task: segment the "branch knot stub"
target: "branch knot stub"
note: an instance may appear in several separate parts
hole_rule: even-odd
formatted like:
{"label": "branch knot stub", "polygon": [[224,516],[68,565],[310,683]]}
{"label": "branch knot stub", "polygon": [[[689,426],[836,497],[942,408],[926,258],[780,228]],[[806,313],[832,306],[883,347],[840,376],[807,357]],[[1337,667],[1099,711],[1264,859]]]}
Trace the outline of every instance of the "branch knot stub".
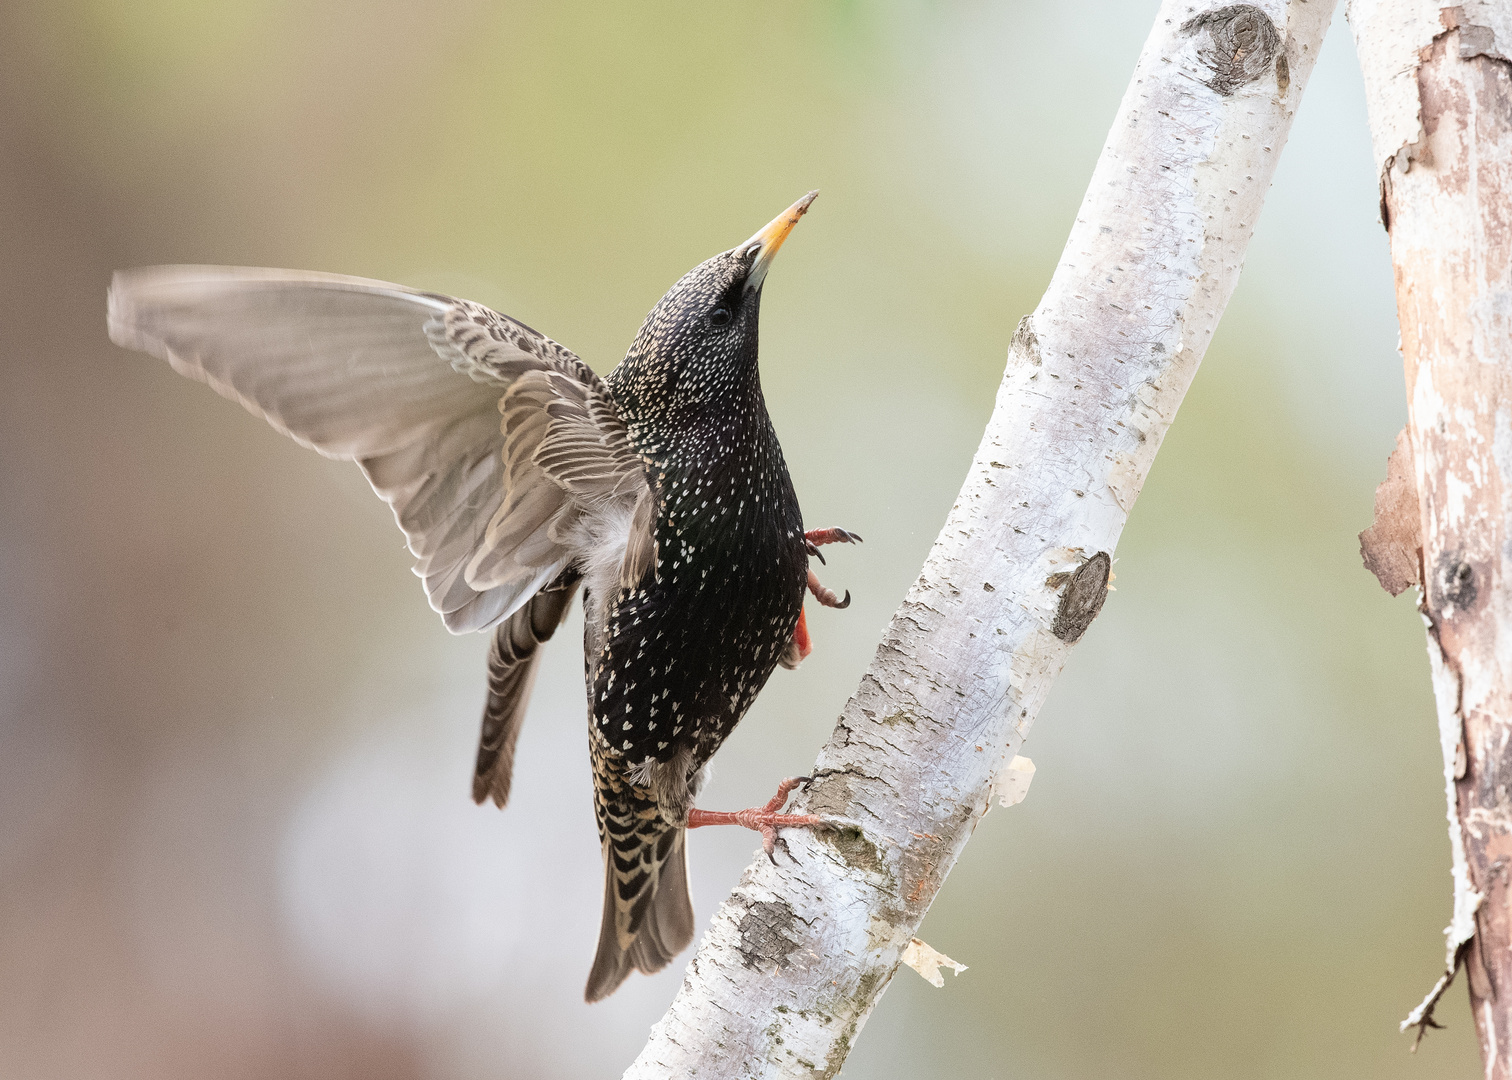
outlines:
{"label": "branch knot stub", "polygon": [[1224,96],[1230,96],[1244,85],[1259,79],[1274,66],[1279,92],[1284,94],[1290,82],[1289,66],[1281,49],[1281,36],[1270,16],[1262,9],[1252,4],[1238,4],[1218,8],[1195,16],[1181,25],[1182,32],[1193,35],[1205,32],[1205,39],[1198,47],[1198,58],[1213,72],[1205,85]]}
{"label": "branch knot stub", "polygon": [[1038,337],[1034,329],[1032,315],[1025,315],[1020,319],[1010,343],[1009,354],[1011,358],[1017,354],[1033,366],[1041,366],[1041,357]]}
{"label": "branch knot stub", "polygon": [[1106,598],[1112,559],[1107,552],[1099,551],[1068,576],[1052,628],[1052,634],[1068,644],[1075,644],[1100,611]]}
{"label": "branch knot stub", "polygon": [[1467,611],[1475,607],[1480,592],[1474,567],[1461,552],[1445,552],[1440,554],[1435,566],[1430,586],[1434,606],[1441,617],[1451,617],[1457,612]]}
{"label": "branch knot stub", "polygon": [[751,904],[737,926],[740,937],[739,950],[744,965],[748,968],[758,968],[764,963],[775,964],[778,969],[788,966],[791,955],[800,945],[792,931],[797,918],[791,907],[784,901],[759,901]]}

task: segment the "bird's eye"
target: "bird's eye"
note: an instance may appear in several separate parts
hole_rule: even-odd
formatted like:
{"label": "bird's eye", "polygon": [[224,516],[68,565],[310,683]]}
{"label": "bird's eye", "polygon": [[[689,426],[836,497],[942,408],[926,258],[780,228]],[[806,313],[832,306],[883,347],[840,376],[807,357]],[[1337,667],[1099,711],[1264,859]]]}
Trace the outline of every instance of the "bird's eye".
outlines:
{"label": "bird's eye", "polygon": [[726,325],[731,321],[732,315],[730,311],[727,307],[721,306],[715,308],[710,314],[709,318],[712,325],[717,327]]}

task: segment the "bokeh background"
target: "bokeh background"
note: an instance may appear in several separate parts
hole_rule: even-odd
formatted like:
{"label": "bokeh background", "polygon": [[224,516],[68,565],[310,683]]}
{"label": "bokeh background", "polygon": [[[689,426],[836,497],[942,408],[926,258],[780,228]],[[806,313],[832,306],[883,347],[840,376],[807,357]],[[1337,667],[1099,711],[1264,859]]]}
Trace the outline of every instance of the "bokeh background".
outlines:
{"label": "bokeh background", "polygon": [[[160,363],[108,344],[103,294],[113,267],[171,260],[285,266],[361,274],[463,294],[525,319],[608,370],[660,293],[689,266],[745,237],[811,186],[824,192],[777,262],[764,303],[763,380],[810,522],[855,528],[868,542],[833,555],[826,580],[856,596],[850,611],[810,613],[817,651],[798,674],[779,673],[719,760],[705,806],[744,807],[810,763],[951,504],[990,407],[1010,335],[1046,283],[1157,5],[1151,0],[806,0],[746,4],[386,3],[54,0],[0,5],[0,1076],[8,1078],[569,1078],[618,1076],[676,990],[684,960],[589,1009],[580,999],[596,931],[600,875],[589,800],[577,619],[553,642],[521,742],[514,802],[505,814],[468,801],[486,638],[451,638],[426,606],[389,513],[351,466],[319,459]],[[1039,769],[1027,802],[988,817],[922,927],[925,939],[971,967],[938,991],[902,970],[864,1030],[847,1077],[1440,1077],[1472,1075],[1478,1061],[1461,989],[1416,1057],[1395,1025],[1437,976],[1451,897],[1440,765],[1419,619],[1360,568],[1356,541],[1404,410],[1388,258],[1353,47],[1340,17],[1314,74],[1235,297],[1120,544],[1116,591],[1056,687],[1025,749]],[[714,829],[693,837],[695,903],[705,920],[756,849],[752,834]]]}

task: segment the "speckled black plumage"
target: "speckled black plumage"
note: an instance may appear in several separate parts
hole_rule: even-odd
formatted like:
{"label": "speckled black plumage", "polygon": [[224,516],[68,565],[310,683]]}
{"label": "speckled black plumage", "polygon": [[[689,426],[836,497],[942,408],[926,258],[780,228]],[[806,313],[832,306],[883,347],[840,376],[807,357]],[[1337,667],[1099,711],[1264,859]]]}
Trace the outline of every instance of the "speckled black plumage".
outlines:
{"label": "speckled black plumage", "polygon": [[[606,897],[604,933],[589,990],[590,999],[612,990],[635,957],[619,958],[619,927],[610,926],[611,907],[628,905],[628,930],[637,934],[661,884],[657,877],[682,846],[681,827],[703,767],[748,709],[790,641],[802,608],[808,565],[800,508],[761,391],[756,355],[761,290],[744,288],[754,253],[737,250],[711,258],[680,280],[650,314],[628,355],[607,380],[634,446],[644,459],[655,503],[656,561],[634,588],[626,589],[607,607],[603,639],[588,664],[596,806],[601,834],[613,863],[605,883],[619,898]],[[727,325],[715,325],[709,315],[722,308],[732,315]]]}
{"label": "speckled black plumage", "polygon": [[802,605],[807,571],[801,512],[761,391],[755,352],[759,291],[736,308],[735,320],[721,332],[704,329],[708,310],[718,303],[739,304],[720,292],[738,294],[744,271],[737,260],[722,256],[694,270],[655,310],[629,355],[608,380],[634,444],[646,460],[655,501],[656,563],[635,590],[626,590],[614,607],[593,693],[593,725],[610,748],[637,762],[649,757],[663,763],[689,750],[694,771],[706,761],[745,712],[791,638]]}

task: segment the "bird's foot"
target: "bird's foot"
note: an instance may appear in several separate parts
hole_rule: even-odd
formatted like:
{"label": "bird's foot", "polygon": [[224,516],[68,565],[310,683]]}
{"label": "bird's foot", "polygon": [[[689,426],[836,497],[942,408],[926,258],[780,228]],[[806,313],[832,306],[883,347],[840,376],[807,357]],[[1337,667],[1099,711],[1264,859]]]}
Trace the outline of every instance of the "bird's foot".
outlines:
{"label": "bird's foot", "polygon": [[[858,534],[844,529],[832,527],[812,530],[805,533],[805,546],[810,555],[818,558],[822,565],[826,563],[819,547],[833,543],[859,543],[863,540]],[[850,595],[847,589],[843,600],[833,591],[822,585],[814,572],[809,571],[807,586],[821,605],[839,609],[849,607]]]}
{"label": "bird's foot", "polygon": [[810,530],[805,533],[806,541],[817,546],[840,542],[849,543],[859,543],[864,541],[859,534],[840,528],[827,528]]}
{"label": "bird's foot", "polygon": [[848,589],[842,599],[832,590],[823,585],[813,571],[808,572],[807,587],[821,605],[838,609],[843,609],[849,606],[851,599]]}
{"label": "bird's foot", "polygon": [[864,541],[860,535],[844,529],[833,527],[811,530],[805,533],[805,546],[810,555],[818,558],[822,565],[827,563],[819,549],[821,546],[833,543],[860,543]]}
{"label": "bird's foot", "polygon": [[696,808],[689,809],[685,827],[689,829],[714,825],[736,825],[759,832],[762,837],[763,849],[775,866],[775,849],[780,840],[776,831],[781,828],[800,827],[822,827],[827,824],[823,819],[814,815],[786,814],[781,812],[794,788],[811,782],[810,776],[783,779],[774,797],[761,807],[753,807],[733,812],[706,811]]}

